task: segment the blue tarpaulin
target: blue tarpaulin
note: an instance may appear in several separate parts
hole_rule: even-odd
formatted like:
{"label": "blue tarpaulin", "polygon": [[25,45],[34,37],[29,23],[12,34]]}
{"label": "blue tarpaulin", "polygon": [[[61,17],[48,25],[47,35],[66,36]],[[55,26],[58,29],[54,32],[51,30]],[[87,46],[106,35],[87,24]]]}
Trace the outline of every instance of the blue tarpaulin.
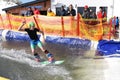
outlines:
{"label": "blue tarpaulin", "polygon": [[120,54],[120,41],[116,41],[110,40],[111,41],[104,40],[100,40],[97,47],[97,51],[101,54],[106,55],[108,55],[117,54],[115,53]]}
{"label": "blue tarpaulin", "polygon": [[[58,44],[62,44],[67,45],[71,48],[79,48],[83,49],[88,50],[91,48],[91,41],[87,39],[82,40],[84,39],[74,38],[69,38],[57,36],[46,36],[46,42],[51,43]],[[6,32],[5,36],[6,40],[12,40],[25,41],[29,41],[30,40],[28,35],[26,34],[28,33],[24,33],[12,31],[11,32],[10,30]],[[38,36],[40,37],[39,33]]]}

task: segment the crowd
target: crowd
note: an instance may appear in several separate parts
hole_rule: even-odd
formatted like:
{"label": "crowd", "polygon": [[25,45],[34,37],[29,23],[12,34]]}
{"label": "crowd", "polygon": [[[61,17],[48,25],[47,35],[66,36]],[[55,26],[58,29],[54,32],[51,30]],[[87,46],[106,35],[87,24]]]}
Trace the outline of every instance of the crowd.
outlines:
{"label": "crowd", "polygon": [[113,26],[115,31],[119,29],[119,18],[115,16],[111,18],[110,21],[112,23],[112,27]]}
{"label": "crowd", "polygon": [[27,12],[26,10],[25,16],[30,16],[38,14],[40,14],[40,10],[35,7],[32,9],[31,7],[27,7]]}
{"label": "crowd", "polygon": [[85,4],[83,12],[82,17],[86,19],[98,19],[107,17],[105,9],[103,7],[99,7],[99,10],[96,15],[96,12],[91,9],[86,5]]}
{"label": "crowd", "polygon": [[[105,8],[101,7],[99,7],[99,11],[97,13],[93,10],[91,9],[93,8],[89,8],[87,4],[86,6],[85,4],[84,9],[81,15],[82,15],[82,18],[87,19],[92,19],[103,18],[107,17],[106,13]],[[76,16],[76,10],[74,9],[72,4],[70,4],[67,8],[66,10],[64,5],[61,6],[60,10],[57,11],[57,14],[54,13],[51,8],[48,8],[47,12],[47,16]],[[33,9],[30,7],[28,7],[26,12],[25,15],[25,16],[29,16],[33,15],[40,14],[40,10],[38,10],[38,9],[34,7]]]}
{"label": "crowd", "polygon": [[[58,16],[76,16],[76,10],[74,9],[72,4],[70,4],[67,10],[63,7],[65,6],[61,6],[61,8],[59,12]],[[28,16],[30,16],[38,14],[40,14],[40,10],[34,7],[33,10],[31,7],[27,7],[27,10],[25,14],[23,15]],[[56,14],[50,9],[52,8],[48,8],[47,12],[47,16],[56,16]]]}

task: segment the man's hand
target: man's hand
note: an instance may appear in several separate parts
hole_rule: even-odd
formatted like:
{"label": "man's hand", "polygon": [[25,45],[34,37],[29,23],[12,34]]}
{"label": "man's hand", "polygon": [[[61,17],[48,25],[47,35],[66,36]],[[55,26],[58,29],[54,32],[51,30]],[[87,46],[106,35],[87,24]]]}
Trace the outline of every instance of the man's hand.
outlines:
{"label": "man's hand", "polygon": [[25,19],[22,23],[25,24],[26,24],[26,23]]}
{"label": "man's hand", "polygon": [[44,45],[45,43],[45,36],[43,35],[41,35],[40,40]]}
{"label": "man's hand", "polygon": [[19,25],[18,31],[23,31],[25,30],[21,28],[26,24],[26,23],[25,19],[20,26]]}

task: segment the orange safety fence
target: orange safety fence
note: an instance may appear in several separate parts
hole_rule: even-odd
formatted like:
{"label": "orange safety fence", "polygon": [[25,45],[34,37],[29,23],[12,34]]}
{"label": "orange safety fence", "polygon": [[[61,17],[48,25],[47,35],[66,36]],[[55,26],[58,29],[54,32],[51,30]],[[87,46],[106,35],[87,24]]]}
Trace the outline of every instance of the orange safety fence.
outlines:
{"label": "orange safety fence", "polygon": [[0,29],[4,29],[3,19],[2,18],[1,13],[0,15]]}
{"label": "orange safety fence", "polygon": [[7,14],[1,14],[0,17],[2,21],[1,23],[0,21],[1,26],[0,27],[2,29],[11,29],[10,20],[9,19],[9,15]]}
{"label": "orange safety fence", "polygon": [[35,22],[33,16],[29,17],[18,16],[9,14],[10,21],[12,26],[12,30],[17,30],[20,25],[21,25],[23,21],[26,21],[26,25],[24,27],[28,28],[27,27],[29,26],[29,22],[33,21],[34,22]]}
{"label": "orange safety fence", "polygon": [[10,14],[2,14],[4,15],[0,15],[0,29],[6,29],[17,30],[18,28],[21,24],[21,22],[25,20],[27,24],[24,26],[27,27],[29,26],[29,22],[32,21],[36,23],[37,28],[38,28],[44,31],[46,33],[44,34],[51,35],[67,37],[76,37],[88,39],[93,40],[99,40],[103,38],[106,33],[107,35],[106,39],[110,39],[111,35],[111,25],[107,23],[107,21],[100,20],[96,19],[83,19],[80,14],[76,14],[78,15],[76,17],[68,16],[61,17],[59,16],[60,17],[57,16],[51,17],[40,15],[28,17],[18,16]]}
{"label": "orange safety fence", "polygon": [[40,29],[42,29],[46,34],[53,35],[62,36],[62,30],[61,17],[51,17],[43,16],[39,15],[37,18],[39,19],[36,19],[39,25]]}

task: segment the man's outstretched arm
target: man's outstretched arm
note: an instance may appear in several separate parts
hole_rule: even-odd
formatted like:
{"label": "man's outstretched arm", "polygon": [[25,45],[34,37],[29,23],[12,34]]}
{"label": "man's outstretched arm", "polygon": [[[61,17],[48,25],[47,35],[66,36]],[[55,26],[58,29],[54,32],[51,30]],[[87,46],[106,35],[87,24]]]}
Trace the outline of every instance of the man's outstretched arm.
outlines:
{"label": "man's outstretched arm", "polygon": [[18,31],[24,31],[23,27],[26,23],[24,20],[20,26],[19,25]]}

